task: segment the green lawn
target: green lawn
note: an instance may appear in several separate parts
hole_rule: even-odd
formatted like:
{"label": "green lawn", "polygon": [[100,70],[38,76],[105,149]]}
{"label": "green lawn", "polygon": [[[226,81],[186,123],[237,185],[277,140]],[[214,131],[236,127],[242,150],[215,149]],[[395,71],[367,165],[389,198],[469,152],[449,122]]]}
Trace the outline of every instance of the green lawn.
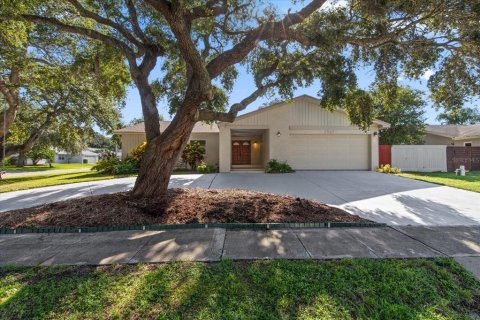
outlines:
{"label": "green lawn", "polygon": [[48,164],[35,165],[37,166],[30,165],[22,167],[10,166],[6,166],[6,172],[29,172],[48,171],[53,170],[72,169],[76,169],[85,168],[85,171],[86,170],[90,169],[93,165],[94,164],[73,163],[69,164],[59,163],[53,163],[51,168]]}
{"label": "green lawn", "polygon": [[90,171],[85,172],[63,173],[56,173],[49,174],[9,177],[8,176],[0,181],[0,193],[5,192],[29,189],[33,188],[57,185],[82,182],[101,180],[117,178],[127,176],[117,176]]}
{"label": "green lawn", "polygon": [[477,319],[480,314],[480,283],[450,258],[428,259],[381,260],[377,259],[345,260],[335,260],[326,262],[277,260],[271,261],[238,262],[226,261],[211,264],[178,262],[153,265],[119,265],[103,267],[79,266],[45,267],[0,267],[0,319],[347,319]]}
{"label": "green lawn", "polygon": [[448,186],[467,190],[476,192],[480,192],[480,171],[474,171],[472,172],[467,172],[466,176],[456,176],[455,173],[451,172],[446,173],[442,172],[425,173],[423,172],[410,172],[398,174],[401,176],[429,182]]}

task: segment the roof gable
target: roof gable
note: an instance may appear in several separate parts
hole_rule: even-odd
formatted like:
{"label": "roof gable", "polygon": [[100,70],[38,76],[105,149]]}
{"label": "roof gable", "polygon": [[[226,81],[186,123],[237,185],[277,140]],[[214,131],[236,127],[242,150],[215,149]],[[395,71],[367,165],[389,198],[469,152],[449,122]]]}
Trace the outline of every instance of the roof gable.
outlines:
{"label": "roof gable", "polygon": [[[276,103],[266,107],[260,108],[254,111],[238,116],[235,121],[241,121],[248,118],[261,115],[263,113],[272,111],[288,105],[288,106],[292,106],[299,102],[306,102],[311,105],[315,105],[319,107],[321,100],[311,96],[307,95],[302,95],[292,99]],[[323,112],[327,112],[334,115],[339,115],[343,118],[347,118],[346,112],[342,109],[338,109],[331,111],[324,108],[320,108]],[[389,128],[390,124],[386,122],[376,119],[374,119],[373,124],[377,125],[381,128]],[[343,125],[351,125],[348,119]]]}

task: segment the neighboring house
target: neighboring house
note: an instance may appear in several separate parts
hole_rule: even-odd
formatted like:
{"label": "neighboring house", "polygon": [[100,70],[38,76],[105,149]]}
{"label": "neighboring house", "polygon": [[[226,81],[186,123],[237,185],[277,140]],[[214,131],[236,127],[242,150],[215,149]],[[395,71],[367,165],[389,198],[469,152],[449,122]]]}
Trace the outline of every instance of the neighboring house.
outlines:
{"label": "neighboring house", "polygon": [[466,146],[480,146],[480,125],[429,125],[426,127],[425,144],[428,145],[443,145]]}
{"label": "neighboring house", "polygon": [[75,155],[68,153],[64,151],[55,151],[55,157],[54,162],[57,163],[88,163],[93,164],[97,162],[98,160],[98,154],[94,152],[88,150],[84,150],[79,154]]}
{"label": "neighboring house", "polygon": [[[237,117],[233,123],[207,124],[197,122],[189,140],[201,140],[206,149],[206,162],[219,165],[220,172],[245,169],[263,169],[270,158],[288,162],[296,170],[374,170],[378,165],[378,130],[389,127],[388,123],[378,120],[374,121],[369,131],[365,132],[351,125],[344,111],[338,110],[331,112],[320,107],[320,100],[304,94],[289,101],[277,103]],[[123,159],[135,147],[145,141],[144,123],[114,131],[122,138]],[[164,131],[170,122],[160,121],[160,132]]]}

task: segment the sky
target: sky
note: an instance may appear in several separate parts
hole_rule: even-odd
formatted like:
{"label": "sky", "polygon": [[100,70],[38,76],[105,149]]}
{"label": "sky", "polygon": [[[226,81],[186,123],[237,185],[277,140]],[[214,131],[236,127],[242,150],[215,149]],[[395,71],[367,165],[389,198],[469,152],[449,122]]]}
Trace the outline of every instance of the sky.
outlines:
{"label": "sky", "polygon": [[[433,71],[427,70],[423,76],[418,80],[410,80],[400,77],[399,84],[403,86],[407,86],[424,92],[424,98],[427,103],[425,118],[427,124],[438,124],[436,118],[437,114],[428,98],[428,93],[427,82]],[[240,101],[256,89],[253,81],[253,77],[245,69],[240,66],[238,68],[239,76],[232,91],[229,96],[229,105]],[[132,85],[128,90],[126,101],[126,106],[122,110],[123,122],[128,123],[133,119],[142,117],[140,98],[137,89]],[[368,90],[375,76],[371,68],[359,68],[357,71],[358,83],[361,88]],[[294,96],[306,94],[319,98],[318,93],[320,88],[320,84],[317,80],[310,87],[296,89]],[[301,3],[294,4],[289,0],[275,0],[275,3],[278,7],[280,12],[286,13],[290,7],[293,10],[300,8]],[[267,97],[259,98],[240,114],[255,110],[277,97]],[[167,121],[172,117],[168,114],[168,105],[166,101],[160,101],[158,107],[160,112]],[[157,64],[157,68],[151,73],[151,80],[161,77],[160,67]],[[329,0],[325,5],[332,6],[343,5],[345,2],[341,0]]]}

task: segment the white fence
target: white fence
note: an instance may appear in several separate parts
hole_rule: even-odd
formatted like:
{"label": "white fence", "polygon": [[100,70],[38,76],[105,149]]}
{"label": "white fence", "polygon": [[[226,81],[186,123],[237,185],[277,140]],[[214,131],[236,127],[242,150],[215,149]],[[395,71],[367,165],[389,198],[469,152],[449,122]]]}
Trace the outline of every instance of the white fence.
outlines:
{"label": "white fence", "polygon": [[447,145],[393,145],[391,149],[392,162],[392,166],[400,168],[403,171],[410,171],[431,172],[438,171],[447,172],[447,157],[446,155]]}

